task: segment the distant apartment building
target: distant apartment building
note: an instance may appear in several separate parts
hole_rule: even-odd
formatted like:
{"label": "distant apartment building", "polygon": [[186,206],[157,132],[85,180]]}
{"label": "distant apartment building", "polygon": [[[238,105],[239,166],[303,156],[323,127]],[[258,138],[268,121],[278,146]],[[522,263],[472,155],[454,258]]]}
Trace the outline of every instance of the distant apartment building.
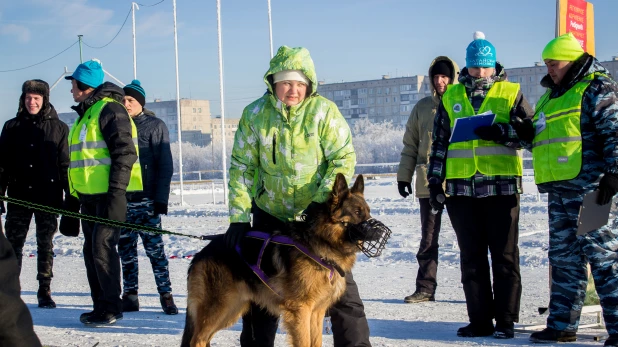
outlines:
{"label": "distant apartment building", "polygon": [[318,89],[319,94],[327,98],[335,103],[346,120],[352,126],[358,119],[367,118],[374,122],[391,121],[395,124],[405,124],[414,105],[421,99],[432,94],[427,76],[420,75],[392,78],[385,74],[381,79],[352,82],[325,84],[320,82]]}
{"label": "distant apartment building", "polygon": [[[189,142],[199,146],[207,146],[211,141],[211,118],[209,100],[181,99],[180,102],[181,120],[182,124],[181,129],[182,142]],[[171,142],[178,142],[178,129],[177,106],[176,100],[162,101],[156,99],[155,101],[146,103],[145,108],[155,113],[157,117],[164,121],[168,128]],[[59,118],[71,127],[78,116],[74,111],[69,113],[60,113]]]}
{"label": "distant apartment building", "polygon": [[233,139],[239,123],[240,119],[238,118],[225,118],[223,126],[221,123],[221,116],[217,116],[212,119],[212,123],[211,134],[213,143],[221,143],[224,133],[226,140]]}
{"label": "distant apartment building", "polygon": [[[318,89],[319,93],[337,104],[341,112],[351,126],[359,119],[367,118],[373,122],[391,121],[397,125],[405,125],[413,107],[423,97],[431,95],[428,76],[418,75],[407,77],[390,78],[385,75],[382,79],[350,82],[333,83],[325,84],[320,82]],[[547,90],[540,85],[541,79],[548,73],[544,63],[539,62],[532,66],[506,69],[508,81],[519,83],[522,92],[531,106],[535,107],[538,101]],[[618,55],[611,60],[600,62],[615,78],[618,76]]]}

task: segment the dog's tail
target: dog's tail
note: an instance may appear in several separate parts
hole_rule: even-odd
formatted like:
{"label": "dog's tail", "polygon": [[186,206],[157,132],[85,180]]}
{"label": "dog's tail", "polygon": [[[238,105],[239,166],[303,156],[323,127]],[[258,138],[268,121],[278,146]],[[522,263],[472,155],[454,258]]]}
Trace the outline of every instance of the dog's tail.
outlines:
{"label": "dog's tail", "polygon": [[185,323],[185,325],[181,342],[181,347],[190,347],[190,344],[193,337],[194,331],[193,319],[190,315],[190,312],[187,308]]}

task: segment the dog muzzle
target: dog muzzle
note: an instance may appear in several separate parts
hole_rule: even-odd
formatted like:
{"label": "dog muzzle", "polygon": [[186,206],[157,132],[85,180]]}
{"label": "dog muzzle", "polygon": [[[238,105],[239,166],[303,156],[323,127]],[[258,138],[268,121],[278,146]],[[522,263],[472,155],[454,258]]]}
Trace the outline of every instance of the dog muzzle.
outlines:
{"label": "dog muzzle", "polygon": [[352,240],[357,242],[359,249],[369,258],[380,256],[386,244],[392,233],[390,229],[381,222],[373,218],[371,218],[363,222],[349,227],[349,233]]}

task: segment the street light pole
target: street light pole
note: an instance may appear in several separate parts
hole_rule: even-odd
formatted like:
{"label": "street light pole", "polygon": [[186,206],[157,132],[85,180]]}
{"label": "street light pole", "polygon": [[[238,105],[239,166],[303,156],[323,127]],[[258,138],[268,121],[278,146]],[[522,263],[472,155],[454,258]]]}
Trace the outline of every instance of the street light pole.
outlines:
{"label": "street light pole", "polygon": [[176,92],[177,114],[177,124],[179,156],[179,167],[180,189],[181,206],[185,205],[184,204],[183,185],[183,171],[182,148],[182,131],[181,120],[180,103],[179,80],[178,55],[177,23],[176,8],[176,0],[173,0],[173,8],[174,30],[175,59],[176,85]]}
{"label": "street light pole", "polygon": [[216,0],[217,8],[217,23],[218,45],[219,74],[220,96],[221,123],[222,141],[222,164],[223,186],[224,188],[223,201],[227,206],[227,177],[226,150],[225,127],[225,117],[223,75],[222,41],[221,32],[221,19],[220,0]]}
{"label": "street light pole", "polygon": [[136,39],[135,18],[135,9],[139,10],[139,7],[137,3],[133,2],[132,3],[132,27],[133,47],[133,65],[134,79],[137,79],[136,66],[137,66],[136,59]]}
{"label": "street light pole", "polygon": [[270,57],[272,60],[273,56],[273,46],[272,29],[272,25],[271,6],[271,1],[269,0],[267,0],[268,6],[268,14],[269,32],[270,52]]}

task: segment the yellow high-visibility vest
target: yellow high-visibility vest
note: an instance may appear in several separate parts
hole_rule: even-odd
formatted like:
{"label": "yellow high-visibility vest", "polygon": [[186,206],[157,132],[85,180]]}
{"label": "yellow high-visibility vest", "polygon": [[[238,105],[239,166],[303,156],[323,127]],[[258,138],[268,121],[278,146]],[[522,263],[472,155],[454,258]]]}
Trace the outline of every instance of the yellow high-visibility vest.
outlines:
{"label": "yellow high-visibility vest", "polygon": [[[484,175],[494,176],[498,175],[521,176],[523,172],[523,162],[518,150],[494,142],[480,139],[460,142],[450,143],[448,148],[446,164],[446,179],[467,178],[472,177],[477,171]],[[489,111],[496,115],[494,122],[508,123],[510,119],[510,112],[514,105],[520,88],[519,84],[508,82],[496,82],[488,92],[478,112],[479,114]],[[453,129],[456,119],[477,115],[466,94],[465,86],[461,84],[449,85],[442,99],[443,105],[449,116],[451,129]]]}
{"label": "yellow high-visibility vest", "polygon": [[[68,174],[71,190],[71,194],[77,197],[77,193],[84,194],[98,194],[107,193],[109,186],[109,175],[112,162],[111,157],[99,125],[99,117],[102,109],[110,102],[118,102],[111,98],[103,98],[89,108],[81,118],[76,120],[69,134],[70,164]],[[139,191],[143,189],[139,159],[133,164],[127,191]],[[138,140],[136,127],[131,119],[132,136],[133,142],[138,154]]]}
{"label": "yellow high-visibility vest", "polygon": [[536,133],[534,138],[532,151],[535,182],[537,184],[572,179],[578,176],[582,167],[582,144],[581,127],[581,109],[583,94],[595,76],[603,74],[592,74],[585,77],[566,92],[558,98],[550,98],[551,91],[549,88],[539,101],[533,121]]}

